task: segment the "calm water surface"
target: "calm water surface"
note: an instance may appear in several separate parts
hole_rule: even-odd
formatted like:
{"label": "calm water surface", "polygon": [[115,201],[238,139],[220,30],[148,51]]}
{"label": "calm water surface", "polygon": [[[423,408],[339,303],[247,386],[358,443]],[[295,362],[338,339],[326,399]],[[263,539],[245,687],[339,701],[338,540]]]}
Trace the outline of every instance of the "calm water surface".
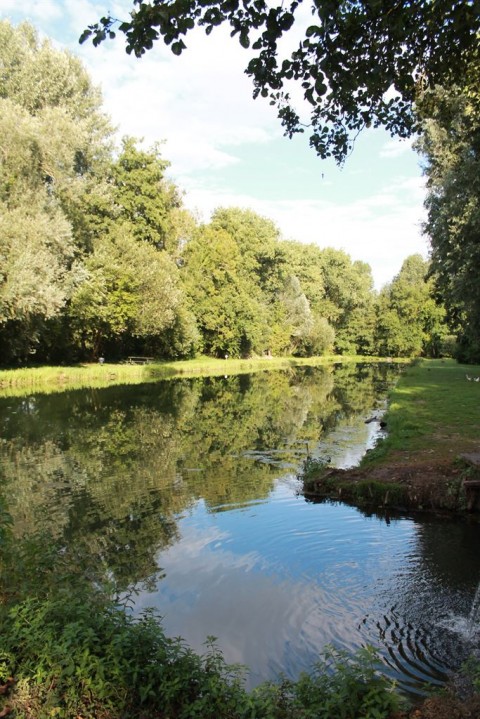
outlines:
{"label": "calm water surface", "polygon": [[115,580],[121,593],[136,591],[134,611],[153,606],[161,613],[167,634],[183,637],[195,650],[201,650],[208,635],[216,636],[227,660],[248,665],[250,686],[283,673],[293,678],[313,664],[327,643],[352,651],[368,642],[379,649],[387,670],[409,692],[422,692],[425,682],[440,684],[478,642],[479,636],[468,620],[480,575],[478,524],[423,519],[367,516],[349,505],[306,502],[296,475],[307,455],[328,458],[337,466],[355,465],[378,431],[378,422],[364,423],[382,410],[387,390],[398,371],[393,365],[307,369],[212,379],[200,379],[0,400],[0,465],[18,536],[46,529],[63,543],[72,545]]}

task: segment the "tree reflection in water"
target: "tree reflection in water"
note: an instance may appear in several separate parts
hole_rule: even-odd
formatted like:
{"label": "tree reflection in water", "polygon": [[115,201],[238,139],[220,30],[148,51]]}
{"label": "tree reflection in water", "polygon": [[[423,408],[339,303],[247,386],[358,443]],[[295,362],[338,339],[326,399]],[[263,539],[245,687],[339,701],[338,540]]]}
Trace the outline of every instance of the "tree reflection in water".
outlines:
{"label": "tree reflection in water", "polygon": [[177,518],[202,497],[209,510],[267,498],[279,472],[295,471],[307,453],[341,421],[369,412],[398,372],[393,365],[342,365],[320,369],[306,368],[227,377],[174,380],[139,386],[65,392],[53,395],[0,399],[1,467],[17,538],[44,530],[86,562],[103,569],[121,591],[156,574],[156,553],[177,540]]}

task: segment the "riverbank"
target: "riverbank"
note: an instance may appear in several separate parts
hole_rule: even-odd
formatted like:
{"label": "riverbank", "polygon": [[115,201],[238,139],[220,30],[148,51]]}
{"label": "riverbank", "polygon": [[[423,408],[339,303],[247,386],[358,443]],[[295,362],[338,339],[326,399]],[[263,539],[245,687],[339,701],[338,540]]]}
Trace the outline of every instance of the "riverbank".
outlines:
{"label": "riverbank", "polygon": [[446,512],[464,512],[480,508],[474,483],[480,479],[480,426],[480,378],[480,366],[462,366],[450,359],[440,360],[422,360],[410,365],[390,394],[388,410],[384,418],[387,434],[363,460],[358,468],[340,470],[317,466],[314,462],[307,465],[303,476],[306,495],[345,501],[376,508]]}
{"label": "riverbank", "polygon": [[[52,367],[40,367],[0,370],[0,396],[20,396],[33,393],[45,394],[70,389],[78,389],[91,387],[98,388],[122,384],[138,384],[191,376],[217,376],[257,372],[278,369],[286,369],[299,366],[325,366],[335,363],[378,362],[392,361],[376,357],[327,355],[318,357],[301,358],[295,357],[266,357],[246,359],[218,359],[204,356],[189,360],[154,362],[144,365],[121,363],[114,364],[108,363],[101,364],[97,363]],[[400,359],[394,361],[405,362],[408,360]]]}

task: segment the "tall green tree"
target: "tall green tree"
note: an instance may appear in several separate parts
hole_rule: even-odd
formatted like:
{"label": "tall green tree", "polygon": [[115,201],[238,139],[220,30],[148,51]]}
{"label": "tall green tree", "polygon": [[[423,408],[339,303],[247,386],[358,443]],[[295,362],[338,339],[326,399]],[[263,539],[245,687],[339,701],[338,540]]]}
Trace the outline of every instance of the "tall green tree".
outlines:
{"label": "tall green tree", "polygon": [[314,319],[311,311],[310,304],[302,289],[299,279],[295,275],[291,275],[286,278],[283,290],[279,294],[278,300],[282,311],[282,323],[289,339],[289,344],[288,351],[294,354],[302,354],[303,345],[306,338],[310,336],[312,332],[314,324]]}
{"label": "tall green tree", "polygon": [[242,270],[242,256],[238,246],[233,237],[226,231],[214,226],[205,226],[199,230],[195,238],[187,244],[184,254],[184,265],[182,269],[185,288],[190,300],[203,340],[203,348],[206,353],[222,357],[226,354],[233,357],[248,355],[252,352],[260,352],[268,347],[268,310],[262,303],[252,282]]}
{"label": "tall green tree", "polygon": [[121,152],[111,171],[112,195],[114,206],[112,213],[114,220],[128,226],[130,234],[137,239],[148,242],[158,249],[176,250],[179,238],[175,235],[177,215],[172,214],[182,208],[182,200],[179,190],[173,183],[166,180],[165,173],[170,164],[162,158],[158,144],[148,150],[139,148],[137,142],[132,138],[123,138]]}
{"label": "tall green tree", "polygon": [[140,241],[148,242],[157,249],[166,250],[173,255],[178,255],[181,246],[192,234],[195,224],[193,218],[183,206],[182,194],[173,182],[164,176],[170,163],[162,157],[159,144],[149,148],[140,147],[140,141],[130,137],[123,137],[119,154],[114,158],[110,155],[98,174],[84,185],[82,197],[69,204],[68,215],[72,222],[75,235],[87,251],[91,250],[94,240],[119,225],[127,227],[130,234]]}
{"label": "tall green tree", "polygon": [[70,315],[77,330],[82,325],[82,332],[74,331],[82,353],[89,352],[96,356],[100,351],[119,356],[129,353],[161,355],[167,357],[190,356],[195,350],[199,337],[194,317],[180,288],[178,267],[174,260],[179,254],[181,245],[193,231],[194,221],[183,207],[181,195],[176,186],[164,177],[169,163],[162,158],[158,146],[143,150],[133,138],[124,138],[119,156],[111,162],[101,180],[83,200],[85,224],[90,239],[83,260],[87,272],[71,301]]}
{"label": "tall green tree", "polygon": [[68,54],[54,49],[48,41],[41,42],[33,28],[26,23],[14,29],[8,22],[0,22],[0,65],[3,71],[0,92],[0,128],[2,159],[0,171],[0,361],[15,361],[95,357],[106,350],[113,357],[132,352],[180,356],[194,353],[198,338],[195,320],[180,287],[178,268],[173,258],[178,255],[180,245],[192,233],[193,220],[183,207],[180,191],[164,176],[168,164],[161,156],[158,147],[142,150],[134,139],[125,138],[119,155],[114,158],[110,123],[102,111],[100,94],[79,61]]}
{"label": "tall green tree", "polygon": [[[304,131],[305,119],[293,99],[289,85],[299,85],[309,108],[305,113],[311,130],[310,144],[322,158],[331,155],[342,162],[351,148],[354,136],[366,126],[383,126],[394,135],[408,136],[419,127],[413,105],[422,90],[440,84],[448,85],[462,79],[470,58],[477,51],[480,28],[480,15],[477,2],[461,0],[397,0],[339,0],[333,3],[323,0],[310,3],[311,21],[304,22],[305,12],[301,0],[275,4],[262,0],[186,0],[182,2],[154,0],[144,2],[134,1],[130,17],[120,22],[107,14],[82,34],[81,42],[91,36],[95,45],[114,36],[117,28],[126,36],[127,52],[140,56],[161,37],[177,56],[186,49],[185,36],[196,26],[203,26],[208,35],[218,25],[227,24],[244,48],[252,48],[247,70],[254,83],[254,96],[268,97],[277,108],[279,117],[288,135]],[[286,45],[282,40],[290,31],[299,37],[299,43],[291,54],[282,54]]]}
{"label": "tall green tree", "polygon": [[479,278],[480,256],[480,99],[480,63],[477,55],[476,62],[472,62],[461,84],[439,87],[425,95],[419,109],[424,118],[424,132],[417,146],[423,157],[428,190],[426,204],[428,215],[425,230],[431,241],[432,272],[435,278],[437,290],[445,304],[452,331],[457,335],[459,343],[459,358],[465,361],[480,361],[480,283]]}
{"label": "tall green tree", "polygon": [[242,271],[251,278],[261,291],[270,296],[279,290],[282,285],[286,262],[279,230],[271,220],[261,216],[251,210],[234,207],[217,209],[212,215],[211,226],[227,231],[234,239],[242,256]]}
{"label": "tall green tree", "polygon": [[337,352],[348,354],[371,354],[373,350],[373,340],[375,321],[375,298],[373,290],[373,282],[370,265],[360,261],[352,261],[348,254],[342,251],[331,248],[327,248],[322,251],[322,266],[324,279],[325,297],[324,314],[335,329],[335,347]]}
{"label": "tall green tree", "polygon": [[176,265],[168,255],[130,236],[125,226],[98,240],[92,254],[87,257],[84,264],[85,278],[77,286],[72,296],[69,311],[75,334],[82,350],[96,358],[110,347],[121,345],[130,337],[153,338],[173,327],[183,300]]}
{"label": "tall green tree", "polygon": [[66,197],[77,200],[82,193],[85,180],[108,153],[110,126],[101,109],[101,97],[79,61],[68,54],[54,49],[48,41],[40,42],[34,29],[28,23],[15,28],[5,21],[0,21],[0,65],[2,69],[2,81],[0,89],[0,131],[2,160],[0,164],[0,359],[4,361],[23,361],[38,349],[40,337],[45,333],[47,323],[62,313],[75,283],[75,276],[71,270],[77,248],[65,202]]}
{"label": "tall green tree", "polygon": [[390,284],[383,288],[378,301],[377,342],[377,352],[384,356],[414,356],[425,355],[434,357],[442,355],[448,331],[445,321],[445,309],[435,301],[433,280],[428,277],[429,263],[419,255],[412,255],[405,260],[399,273]]}
{"label": "tall green tree", "polygon": [[287,258],[287,264],[289,271],[298,278],[305,293],[309,301],[312,311],[318,315],[328,316],[325,309],[326,299],[326,295],[323,256],[321,248],[317,245],[312,243],[308,244],[301,243],[294,241],[285,241],[283,244]]}

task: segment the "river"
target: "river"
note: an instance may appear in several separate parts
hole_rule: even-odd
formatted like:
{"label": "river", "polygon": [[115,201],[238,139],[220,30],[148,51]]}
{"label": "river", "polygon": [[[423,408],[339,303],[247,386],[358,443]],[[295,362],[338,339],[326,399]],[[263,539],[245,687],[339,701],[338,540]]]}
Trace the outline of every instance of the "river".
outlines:
{"label": "river", "polygon": [[426,682],[439,686],[479,640],[475,620],[468,620],[480,577],[480,526],[475,522],[446,521],[426,516],[377,516],[340,503],[314,503],[304,499],[298,474],[307,456],[329,460],[334,467],[355,465],[378,433],[378,423],[365,421],[381,414],[388,389],[400,371],[394,364],[302,368],[228,377],[174,380],[136,386],[0,399],[0,466],[17,537],[47,530],[60,544],[71,546],[112,580],[131,612],[153,606],[162,616],[167,635],[182,636],[193,649],[203,651],[207,636],[214,636],[228,661],[247,665],[249,687],[282,674],[292,678],[313,665],[328,643],[351,652],[368,643],[377,648],[388,672],[408,694],[424,693]]}

